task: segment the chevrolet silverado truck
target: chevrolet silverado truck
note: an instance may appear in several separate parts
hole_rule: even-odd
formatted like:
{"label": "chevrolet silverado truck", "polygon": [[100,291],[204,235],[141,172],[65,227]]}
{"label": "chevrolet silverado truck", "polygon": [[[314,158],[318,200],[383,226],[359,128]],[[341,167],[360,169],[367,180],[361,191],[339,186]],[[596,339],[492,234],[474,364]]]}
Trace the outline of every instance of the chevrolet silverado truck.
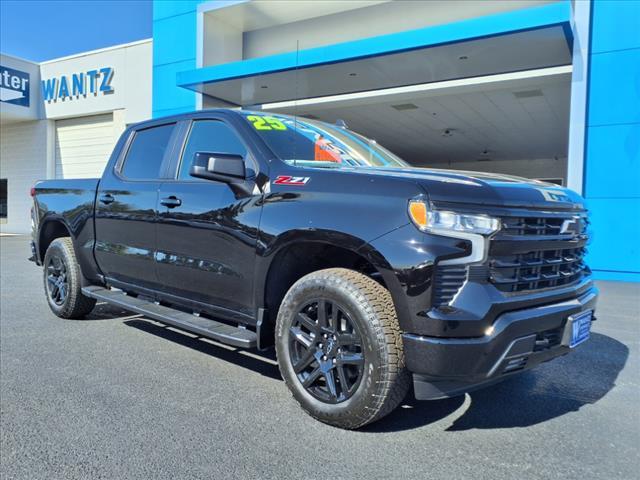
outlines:
{"label": "chevrolet silverado truck", "polygon": [[52,311],[61,318],[80,318],[88,314],[100,300],[181,329],[240,348],[265,350],[274,346],[282,378],[301,407],[317,420],[353,430],[384,417],[401,403],[412,386],[417,400],[448,398],[497,381],[567,353],[588,339],[598,293],[583,259],[588,238],[588,219],[582,197],[556,185],[504,175],[414,168],[378,144],[340,125],[278,114],[220,109],[179,115],[135,124],[123,132],[100,179],[41,180],[32,190],[32,260],[43,266],[45,295]]}

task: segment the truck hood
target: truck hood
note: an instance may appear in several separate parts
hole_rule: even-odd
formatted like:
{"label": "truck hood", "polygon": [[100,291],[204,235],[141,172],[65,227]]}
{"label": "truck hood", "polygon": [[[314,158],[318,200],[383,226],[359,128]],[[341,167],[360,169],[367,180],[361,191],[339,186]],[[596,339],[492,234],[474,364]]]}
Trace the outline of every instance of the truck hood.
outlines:
{"label": "truck hood", "polygon": [[517,207],[554,210],[584,210],[584,200],[580,195],[566,188],[550,183],[507,175],[475,172],[420,168],[381,168],[357,168],[361,173],[402,178],[415,182],[423,188],[431,201],[435,203],[454,203],[506,207]]}

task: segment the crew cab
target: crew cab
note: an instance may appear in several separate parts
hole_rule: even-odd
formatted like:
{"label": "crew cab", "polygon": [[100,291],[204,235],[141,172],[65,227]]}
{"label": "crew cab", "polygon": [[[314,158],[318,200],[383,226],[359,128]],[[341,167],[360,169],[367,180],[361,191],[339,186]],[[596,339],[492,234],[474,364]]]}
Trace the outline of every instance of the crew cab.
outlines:
{"label": "crew cab", "polygon": [[454,396],[497,381],[567,353],[588,339],[598,294],[583,259],[588,238],[588,218],[582,197],[564,187],[510,176],[412,167],[377,143],[346,128],[314,120],[264,112],[219,109],[178,115],[132,125],[122,134],[100,179],[38,181],[33,190],[31,259],[43,266],[46,297],[51,310],[62,319],[87,316],[97,301],[108,302],[172,326],[241,348],[265,350],[274,347],[283,379],[302,408],[317,419],[342,428],[358,428],[391,413],[412,387],[416,398],[427,400]]}

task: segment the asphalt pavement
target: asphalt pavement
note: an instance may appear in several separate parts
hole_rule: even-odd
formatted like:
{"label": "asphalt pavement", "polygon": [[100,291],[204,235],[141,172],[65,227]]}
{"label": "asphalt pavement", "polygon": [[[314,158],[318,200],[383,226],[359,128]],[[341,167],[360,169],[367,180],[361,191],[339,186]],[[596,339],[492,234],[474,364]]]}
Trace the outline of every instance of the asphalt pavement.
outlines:
{"label": "asphalt pavement", "polygon": [[640,284],[600,281],[601,297],[591,339],[570,354],[486,389],[452,399],[421,403],[409,398],[395,413],[361,431],[344,431],[318,423],[298,408],[281,379],[273,355],[241,351],[205,340],[105,305],[99,305],[88,320],[61,320],[51,313],[44,298],[41,269],[26,260],[29,255],[27,237],[0,238],[0,477],[4,479],[156,479],[227,478],[366,479],[471,478],[475,480],[523,478],[632,479],[640,473]]}

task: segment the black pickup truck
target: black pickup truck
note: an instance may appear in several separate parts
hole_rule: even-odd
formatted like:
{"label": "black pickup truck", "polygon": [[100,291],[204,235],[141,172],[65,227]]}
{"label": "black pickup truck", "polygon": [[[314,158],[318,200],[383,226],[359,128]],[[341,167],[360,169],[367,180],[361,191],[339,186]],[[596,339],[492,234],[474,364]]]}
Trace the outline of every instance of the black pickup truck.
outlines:
{"label": "black pickup truck", "polygon": [[101,179],[41,181],[34,188],[32,259],[44,268],[45,295],[53,312],[61,318],[79,318],[91,311],[97,301],[104,301],[176,327],[241,348],[275,349],[282,376],[300,406],[317,419],[344,428],[357,428],[384,417],[401,402],[412,385],[417,399],[442,399],[487,385],[566,353],[589,337],[597,293],[584,260],[588,221],[582,198],[570,190],[550,184],[503,175],[413,168],[381,146],[341,125],[263,112],[212,110],[157,119],[128,127],[117,144]]}

